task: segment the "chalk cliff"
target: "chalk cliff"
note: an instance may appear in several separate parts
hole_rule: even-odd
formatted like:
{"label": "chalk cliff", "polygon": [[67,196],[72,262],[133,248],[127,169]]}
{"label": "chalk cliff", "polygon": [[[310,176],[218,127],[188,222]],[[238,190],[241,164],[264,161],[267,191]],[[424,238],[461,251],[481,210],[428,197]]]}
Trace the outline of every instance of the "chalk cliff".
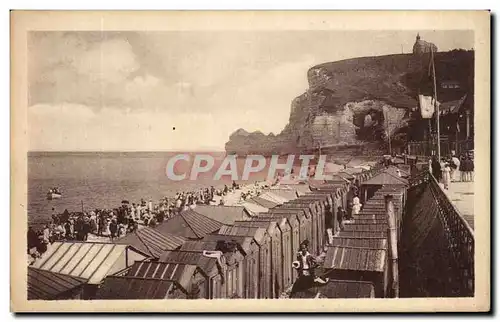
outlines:
{"label": "chalk cliff", "polygon": [[[281,133],[266,135],[260,132],[250,133],[242,129],[235,131],[226,144],[226,152],[241,154],[258,153],[262,154],[300,152],[308,151],[322,147],[336,148],[353,146],[368,147],[368,149],[384,149],[389,132],[393,145],[404,144],[407,122],[417,110],[417,93],[429,94],[432,90],[432,83],[429,78],[429,64],[430,54],[425,51],[417,54],[404,54],[358,58],[323,64],[312,67],[307,73],[309,89],[292,100],[289,121]],[[473,51],[456,50],[448,52],[435,52],[436,70],[438,84],[451,80],[461,83],[459,92],[473,92],[473,77],[474,56]],[[438,87],[438,97],[440,102],[454,99],[462,93],[451,93]]]}

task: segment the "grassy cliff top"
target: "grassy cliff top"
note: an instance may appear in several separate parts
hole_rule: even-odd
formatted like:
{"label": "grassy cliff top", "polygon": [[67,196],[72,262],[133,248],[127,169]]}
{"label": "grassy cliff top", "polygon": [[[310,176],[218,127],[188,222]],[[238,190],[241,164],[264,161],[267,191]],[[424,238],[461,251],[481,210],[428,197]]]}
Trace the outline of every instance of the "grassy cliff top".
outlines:
{"label": "grassy cliff top", "polygon": [[[417,96],[419,92],[425,94],[432,94],[433,85],[429,73],[429,67],[430,55],[397,54],[393,55],[370,57],[364,57],[320,64],[311,68],[308,73],[308,77],[311,83],[315,69],[321,69],[329,76],[322,88],[316,89],[323,91],[327,98],[322,105],[323,109],[327,110],[339,108],[349,102],[354,102],[366,100],[375,100],[382,101],[394,107],[412,108],[417,106]],[[455,50],[454,51],[434,53],[435,61],[438,92],[438,101],[443,102],[458,99],[465,93],[473,94],[474,66],[474,51]],[[459,89],[444,89],[440,86],[447,81],[453,81],[461,85]]]}

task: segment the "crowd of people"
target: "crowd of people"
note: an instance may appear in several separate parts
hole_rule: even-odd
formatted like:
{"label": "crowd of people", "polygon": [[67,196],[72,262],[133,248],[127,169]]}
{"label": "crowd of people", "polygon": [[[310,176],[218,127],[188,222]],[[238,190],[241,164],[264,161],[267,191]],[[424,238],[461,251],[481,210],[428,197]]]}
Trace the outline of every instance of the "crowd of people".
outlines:
{"label": "crowd of people", "polygon": [[453,150],[451,154],[448,158],[442,158],[439,160],[435,154],[429,161],[429,170],[438,181],[444,185],[444,189],[448,190],[451,183],[454,182],[468,182],[473,181],[474,175],[474,161],[473,156],[469,153],[462,154],[459,158]]}
{"label": "crowd of people", "polygon": [[[56,213],[53,207],[50,223],[44,224],[42,229],[36,229],[30,226],[28,230],[28,252],[32,259],[42,256],[47,250],[49,244],[58,241],[87,241],[90,235],[97,239],[108,238],[112,241],[137,230],[141,227],[153,227],[188,209],[192,209],[201,204],[208,205],[225,205],[225,196],[242,188],[234,180],[230,186],[226,185],[219,190],[213,186],[192,191],[176,193],[174,197],[165,197],[154,204],[151,198],[147,201],[143,199],[136,203],[131,203],[124,199],[118,208],[110,209],[96,209],[86,212],[75,212],[71,213],[66,210],[62,213]],[[283,175],[278,175],[273,183],[261,185],[257,182],[252,185],[246,186],[235,200],[236,204],[260,195],[263,189],[279,184]],[[346,211],[342,209],[338,213],[345,214],[343,218],[348,220],[353,208],[359,211],[360,205],[356,186],[352,192],[354,203],[350,202]]]}
{"label": "crowd of people", "polygon": [[[122,237],[128,233],[133,232],[139,229],[139,225],[153,227],[183,211],[201,204],[211,205],[224,204],[224,196],[231,192],[241,188],[234,180],[231,186],[225,185],[220,190],[213,187],[186,192],[179,192],[173,197],[164,197],[154,205],[152,199],[147,200],[143,199],[136,203],[131,203],[127,200],[123,200],[120,207],[112,209],[97,209],[87,212],[77,212],[71,213],[66,210],[62,213],[56,213],[53,207],[51,221],[38,230],[30,226],[28,230],[28,252],[32,258],[40,257],[47,249],[48,245],[56,241],[66,240],[87,241],[90,234],[100,237],[108,237],[112,240]],[[252,190],[242,194],[243,199],[253,196],[256,192]],[[221,200],[217,204],[215,196],[219,196]]]}

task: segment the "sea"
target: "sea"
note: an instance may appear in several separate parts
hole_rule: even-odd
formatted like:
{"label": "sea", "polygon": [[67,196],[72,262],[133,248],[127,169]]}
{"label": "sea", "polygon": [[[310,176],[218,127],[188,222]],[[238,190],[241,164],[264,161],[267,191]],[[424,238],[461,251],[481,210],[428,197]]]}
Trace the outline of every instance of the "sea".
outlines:
{"label": "sea", "polygon": [[[62,213],[66,208],[69,212],[88,211],[95,209],[111,209],[119,207],[123,199],[135,204],[142,199],[147,200],[152,199],[155,204],[162,198],[174,196],[179,191],[191,191],[212,186],[219,188],[232,184],[231,175],[224,176],[219,180],[214,180],[213,175],[226,157],[226,152],[188,152],[191,162],[177,162],[175,169],[176,174],[189,173],[192,166],[193,155],[201,153],[211,155],[215,161],[212,171],[199,175],[197,180],[173,181],[166,174],[167,162],[175,155],[187,152],[29,152],[28,157],[28,216],[29,222],[42,222],[51,219],[52,207],[56,213]],[[47,200],[47,191],[53,187],[57,187],[62,191],[63,195],[61,199]],[[246,183],[266,179],[267,171],[262,171],[251,175]],[[246,158],[237,158],[237,165],[240,179]],[[244,183],[237,179],[236,183]]]}

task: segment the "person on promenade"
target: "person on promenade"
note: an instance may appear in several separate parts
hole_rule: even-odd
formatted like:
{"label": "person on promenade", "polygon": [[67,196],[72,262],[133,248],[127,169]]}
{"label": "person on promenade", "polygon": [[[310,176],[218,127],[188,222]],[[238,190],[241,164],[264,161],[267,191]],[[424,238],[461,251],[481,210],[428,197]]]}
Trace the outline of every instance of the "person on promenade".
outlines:
{"label": "person on promenade", "polygon": [[452,154],[450,165],[451,173],[450,172],[451,182],[453,182],[458,181],[459,175],[460,161],[455,154]]}
{"label": "person on promenade", "polygon": [[449,186],[451,182],[451,169],[449,163],[445,163],[443,167],[443,179],[444,189],[447,190],[449,189]]}
{"label": "person on promenade", "polygon": [[438,182],[440,182],[442,177],[442,173],[441,166],[438,160],[437,156],[434,155],[432,158],[432,173],[435,178]]}
{"label": "person on promenade", "polygon": [[474,162],[473,158],[468,155],[466,159],[466,164],[467,164],[466,168],[467,176],[467,181],[472,182],[470,181],[474,181]]}
{"label": "person on promenade", "polygon": [[460,174],[460,181],[465,182],[466,180],[466,159],[465,155],[462,154],[460,157],[460,164],[458,170]]}

